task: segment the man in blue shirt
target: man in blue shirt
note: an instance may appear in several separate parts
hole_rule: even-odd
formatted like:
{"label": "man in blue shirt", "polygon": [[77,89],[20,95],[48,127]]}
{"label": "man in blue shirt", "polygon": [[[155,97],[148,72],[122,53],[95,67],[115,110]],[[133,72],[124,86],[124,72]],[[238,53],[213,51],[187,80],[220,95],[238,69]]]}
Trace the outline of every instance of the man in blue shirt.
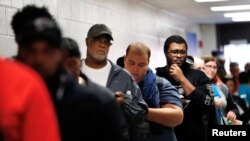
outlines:
{"label": "man in blue shirt", "polygon": [[142,92],[142,96],[149,106],[148,110],[147,119],[150,124],[150,130],[149,134],[145,140],[148,141],[160,141],[167,140],[176,141],[176,139],[173,128],[181,123],[183,119],[183,113],[181,101],[178,97],[178,93],[174,86],[171,85],[170,82],[163,78],[157,77],[153,72],[148,66],[149,64],[150,54],[151,54],[150,50],[147,46],[139,42],[135,42],[137,43],[132,43],[128,46],[125,57],[124,62],[125,69],[127,69],[132,75],[135,80],[138,84]]}

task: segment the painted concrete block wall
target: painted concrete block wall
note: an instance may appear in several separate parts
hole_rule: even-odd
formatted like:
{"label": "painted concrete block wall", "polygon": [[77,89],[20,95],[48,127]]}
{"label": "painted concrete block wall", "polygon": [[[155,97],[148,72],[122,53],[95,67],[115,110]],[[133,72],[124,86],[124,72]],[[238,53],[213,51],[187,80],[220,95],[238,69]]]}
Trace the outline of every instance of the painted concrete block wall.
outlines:
{"label": "painted concrete block wall", "polygon": [[199,26],[193,23],[187,19],[162,10],[142,2],[139,0],[0,0],[0,55],[8,57],[15,55],[17,51],[17,46],[15,42],[13,32],[10,26],[10,22],[13,15],[17,10],[28,4],[34,4],[38,6],[46,6],[58,22],[63,32],[63,35],[70,37],[76,40],[81,48],[82,58],[85,58],[86,54],[86,49],[85,40],[87,32],[91,25],[98,23],[103,23],[110,27],[113,33],[114,41],[110,49],[109,56],[110,60],[116,62],[117,58],[125,54],[125,51],[129,43],[137,41],[143,42],[149,46],[152,52],[150,67],[154,68],[160,66],[165,65],[166,61],[163,52],[163,43],[167,37],[173,34],[179,34],[185,37],[185,32],[196,32],[199,38],[200,36]]}
{"label": "painted concrete block wall", "polygon": [[215,25],[209,24],[204,24],[200,25],[201,31],[200,29],[202,36],[201,34],[202,38],[203,44],[201,55],[202,56],[211,55],[211,53],[212,51],[217,49],[216,38],[216,29]]}

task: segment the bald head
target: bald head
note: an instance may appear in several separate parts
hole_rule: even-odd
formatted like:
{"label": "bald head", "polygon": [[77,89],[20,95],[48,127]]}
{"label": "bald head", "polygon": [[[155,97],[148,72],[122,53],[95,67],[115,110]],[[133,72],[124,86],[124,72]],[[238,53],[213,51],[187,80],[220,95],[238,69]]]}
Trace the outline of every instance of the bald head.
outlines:
{"label": "bald head", "polygon": [[124,61],[124,65],[125,69],[129,71],[132,75],[137,83],[138,83],[143,79],[146,74],[148,69],[149,61],[151,53],[149,48],[144,44],[140,42],[134,42],[136,43],[131,43],[128,47],[126,51],[126,55]]}
{"label": "bald head", "polygon": [[126,51],[126,55],[127,57],[129,53],[134,53],[140,55],[147,53],[146,54],[148,59],[147,59],[149,63],[150,55],[151,57],[151,52],[149,48],[143,43],[139,42],[135,42],[130,44],[129,45]]}

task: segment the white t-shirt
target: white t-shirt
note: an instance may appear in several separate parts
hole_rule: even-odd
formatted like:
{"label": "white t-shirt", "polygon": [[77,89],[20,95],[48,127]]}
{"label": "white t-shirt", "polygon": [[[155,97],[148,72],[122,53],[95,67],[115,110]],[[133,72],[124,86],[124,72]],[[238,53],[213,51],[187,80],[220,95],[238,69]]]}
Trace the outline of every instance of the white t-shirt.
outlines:
{"label": "white t-shirt", "polygon": [[82,72],[87,76],[94,82],[103,86],[106,87],[107,82],[109,74],[111,69],[111,65],[109,61],[108,62],[104,67],[99,69],[95,69],[91,68],[86,65],[85,61],[81,62],[83,63],[82,66]]}

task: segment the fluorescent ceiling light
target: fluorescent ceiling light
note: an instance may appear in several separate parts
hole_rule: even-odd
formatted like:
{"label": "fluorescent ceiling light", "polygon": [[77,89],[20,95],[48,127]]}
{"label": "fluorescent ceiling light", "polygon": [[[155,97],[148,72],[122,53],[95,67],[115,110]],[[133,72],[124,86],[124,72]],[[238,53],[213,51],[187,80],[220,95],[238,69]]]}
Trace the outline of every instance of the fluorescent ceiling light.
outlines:
{"label": "fluorescent ceiling light", "polygon": [[237,22],[250,21],[250,17],[234,17],[233,16],[232,21]]}
{"label": "fluorescent ceiling light", "polygon": [[198,3],[205,2],[215,2],[226,1],[230,1],[228,0],[195,0],[195,2],[200,2]]}
{"label": "fluorescent ceiling light", "polygon": [[249,18],[250,12],[234,12],[232,13],[224,13],[224,17],[228,18],[232,18],[232,21],[236,22],[249,21],[250,21],[250,16]]}
{"label": "fluorescent ceiling light", "polygon": [[249,10],[250,9],[250,5],[236,5],[232,6],[225,6],[211,7],[210,9],[213,11],[229,11],[244,10]]}
{"label": "fluorescent ceiling light", "polygon": [[249,17],[250,16],[250,12],[235,12],[231,13],[224,13],[224,17]]}

